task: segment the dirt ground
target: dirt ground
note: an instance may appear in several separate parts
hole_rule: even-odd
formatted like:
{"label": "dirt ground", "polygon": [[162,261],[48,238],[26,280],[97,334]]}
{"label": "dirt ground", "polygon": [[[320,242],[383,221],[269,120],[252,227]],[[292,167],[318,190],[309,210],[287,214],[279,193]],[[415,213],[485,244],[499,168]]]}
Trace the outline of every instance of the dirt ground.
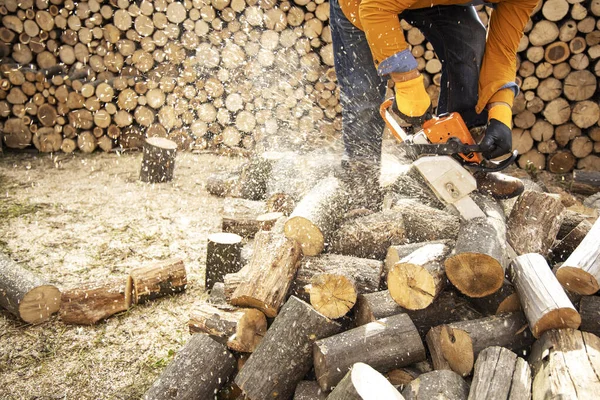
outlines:
{"label": "dirt ground", "polygon": [[176,257],[185,260],[189,284],[185,293],[164,298],[131,309],[93,327],[65,325],[56,314],[47,322],[37,326],[29,326],[0,309],[0,399],[139,399],[189,336],[187,323],[191,306],[203,297],[205,250],[207,234],[220,231],[220,207],[222,199],[209,195],[204,188],[204,181],[210,172],[234,168],[246,159],[182,153],[177,156],[174,182],[151,185],[138,181],[142,153],[107,154],[103,153],[66,155],[8,154],[0,157],[0,250],[60,288],[74,287],[83,283],[127,274],[131,268],[151,264],[156,261]]}

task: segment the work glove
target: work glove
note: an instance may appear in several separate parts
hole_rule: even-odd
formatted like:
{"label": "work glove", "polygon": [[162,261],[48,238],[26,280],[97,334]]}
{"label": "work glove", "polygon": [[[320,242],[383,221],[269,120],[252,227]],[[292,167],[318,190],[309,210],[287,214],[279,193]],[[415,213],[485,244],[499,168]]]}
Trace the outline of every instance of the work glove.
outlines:
{"label": "work glove", "polygon": [[396,106],[402,118],[408,123],[412,125],[421,125],[425,119],[430,118],[429,112],[431,107],[431,100],[424,86],[423,80],[423,76],[415,70],[407,73],[393,73],[391,76],[395,83],[395,92]]}
{"label": "work glove", "polygon": [[500,104],[492,106],[488,111],[488,123],[486,132],[484,137],[479,144],[484,158],[489,159],[493,159],[511,152],[512,148],[512,133],[511,129],[512,123],[512,112],[510,107],[506,104]]}

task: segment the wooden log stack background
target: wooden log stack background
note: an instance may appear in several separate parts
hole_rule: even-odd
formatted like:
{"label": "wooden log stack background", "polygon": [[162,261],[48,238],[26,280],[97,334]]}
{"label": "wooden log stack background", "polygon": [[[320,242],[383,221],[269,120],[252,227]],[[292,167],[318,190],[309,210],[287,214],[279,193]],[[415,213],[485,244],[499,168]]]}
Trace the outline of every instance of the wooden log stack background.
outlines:
{"label": "wooden log stack background", "polygon": [[[174,140],[181,149],[222,150],[245,153],[259,143],[264,147],[336,140],[341,129],[341,108],[333,61],[328,1],[324,0],[187,0],[183,1],[67,0],[0,0],[1,25],[0,30],[0,115],[6,147],[19,149],[35,146],[40,152],[110,150],[116,147],[140,148],[143,137],[160,136]],[[600,6],[597,1],[551,0],[542,2],[529,23],[519,49],[517,80],[522,89],[514,104],[514,144],[522,155],[518,163],[523,169],[529,165],[561,174],[576,168],[598,171],[600,146],[598,79],[600,72]],[[402,26],[432,99],[437,103],[442,65],[420,31],[403,21]],[[492,10],[479,5],[478,14],[485,25]]]}

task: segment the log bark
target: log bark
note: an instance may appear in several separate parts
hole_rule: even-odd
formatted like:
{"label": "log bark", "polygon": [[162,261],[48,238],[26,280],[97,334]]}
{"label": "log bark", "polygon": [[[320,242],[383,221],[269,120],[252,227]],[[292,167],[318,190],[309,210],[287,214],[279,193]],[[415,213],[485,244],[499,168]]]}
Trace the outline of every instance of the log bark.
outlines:
{"label": "log bark", "polygon": [[216,233],[208,236],[206,261],[205,280],[205,290],[210,290],[216,282],[223,282],[224,276],[229,273],[237,273],[242,267],[241,253],[242,245],[242,239],[239,235],[231,233]]}
{"label": "log bark", "polygon": [[0,305],[14,315],[26,322],[32,324],[36,324],[46,321],[51,315],[59,310],[61,299],[60,291],[54,286],[48,284],[36,275],[22,267],[6,255],[0,252]]}
{"label": "log bark", "polygon": [[[448,279],[464,294],[470,297],[485,297],[500,289],[504,280],[505,258],[503,250],[504,242],[491,221],[487,218],[482,217],[464,221],[461,225],[455,247],[452,253],[445,261],[445,269]],[[485,236],[486,240],[479,240]]]}
{"label": "log bark", "polygon": [[504,400],[531,399],[531,374],[529,364],[524,360],[511,351],[505,348],[496,346],[491,346],[480,352],[474,367],[473,379],[469,393],[468,400]]}
{"label": "log bark", "polygon": [[529,358],[530,364],[533,372],[532,395],[532,400],[539,400],[551,398],[564,398],[581,399],[594,398],[600,390],[600,380],[597,373],[600,364],[595,355],[600,347],[600,339],[592,334],[569,329],[547,331],[533,346]]}
{"label": "log bark", "polygon": [[444,370],[438,370],[425,373],[421,375],[411,382],[402,390],[402,394],[406,400],[430,399],[436,399],[441,398],[449,400],[466,400],[469,393],[469,386],[461,376],[452,371]]}
{"label": "log bark", "polygon": [[201,334],[191,335],[183,347],[145,394],[143,400],[154,400],[163,399],[175,400],[210,399],[230,378],[235,370],[236,361],[234,356],[221,344],[215,341],[207,335]]}
{"label": "log bark", "polygon": [[597,336],[600,335],[600,297],[596,296],[585,296],[581,298],[579,305],[579,312],[582,320],[580,328],[581,331],[588,332],[593,334]]}
{"label": "log bark", "polygon": [[309,256],[318,255],[324,250],[326,241],[330,240],[342,217],[348,209],[347,196],[338,179],[333,177],[328,177],[320,182],[299,202],[285,225],[285,234],[288,238],[296,240],[301,246],[304,255]]}
{"label": "log bark", "polygon": [[387,210],[361,217],[351,219],[341,224],[333,236],[332,242],[329,251],[335,253],[363,258],[369,258],[383,260],[389,247],[394,245],[398,245],[406,242],[406,234],[403,222],[403,215],[400,211]]}
{"label": "log bark", "polygon": [[91,325],[95,324],[99,321],[120,312],[128,310],[132,303],[131,295],[132,291],[132,285],[130,277],[119,279],[114,279],[108,282],[98,282],[67,290],[62,293],[61,299],[60,317],[63,322],[69,324]]}
{"label": "log bark", "polygon": [[186,270],[183,261],[179,260],[168,260],[149,266],[136,268],[130,271],[130,275],[132,279],[133,291],[133,300],[134,304],[141,304],[154,299],[171,294],[178,293],[186,289],[187,279]]}
{"label": "log bark", "polygon": [[408,309],[413,310],[423,309],[431,305],[440,294],[444,288],[446,283],[446,277],[443,264],[446,257],[450,251],[449,247],[443,244],[429,244],[422,247],[395,263],[387,276],[387,283],[391,297],[401,306]]}
{"label": "log bark", "polygon": [[260,229],[260,223],[256,218],[266,212],[265,203],[261,201],[250,200],[228,197],[223,201],[222,222],[221,227],[224,232],[236,234],[248,238],[253,237]]}
{"label": "log bark", "polygon": [[513,285],[506,279],[500,289],[491,295],[480,298],[471,298],[470,301],[474,308],[480,312],[485,316],[502,314],[505,313],[516,312],[521,310],[521,305],[519,297],[515,290]]}
{"label": "log bark", "polygon": [[143,149],[143,156],[140,174],[140,180],[149,183],[159,183],[172,181],[174,172],[177,147],[176,143],[166,138],[155,137],[145,138]]}
{"label": "log bark", "polygon": [[226,344],[229,349],[240,352],[252,352],[256,349],[266,332],[267,328],[267,323],[265,315],[261,312],[255,309],[248,309],[232,307],[224,304],[211,305],[207,303],[202,303],[194,306],[190,314],[190,318],[188,325],[191,333],[202,332],[211,335],[211,337],[222,344]]}
{"label": "log bark", "polygon": [[456,322],[445,325],[436,326],[429,331],[426,338],[429,350],[433,361],[434,369],[450,369],[462,376],[466,376],[470,374],[479,353],[488,346],[501,346],[516,351],[526,348],[533,342],[533,336],[527,328],[527,321],[522,313],[510,313],[499,316],[491,316],[475,320]]}
{"label": "log bark", "polygon": [[556,262],[563,262],[568,258],[584,239],[592,228],[592,224],[586,220],[582,220],[577,226],[561,239],[554,242],[551,252],[552,260]]}
{"label": "log bark", "polygon": [[508,219],[507,228],[507,236],[508,242],[519,255],[530,253],[539,253],[546,256],[555,239],[561,224],[562,214],[564,207],[558,198],[552,195],[534,191],[525,191],[519,198],[514,206]]}
{"label": "log bark", "polygon": [[319,384],[323,390],[328,391],[341,380],[355,362],[365,362],[380,372],[385,372],[425,360],[425,349],[415,326],[407,314],[400,314],[382,319],[315,342],[314,349],[314,359],[315,371]]}
{"label": "log bark", "polygon": [[596,293],[600,288],[599,282],[600,278],[600,246],[598,246],[598,238],[600,234],[600,219],[597,219],[586,236],[575,250],[557,271],[556,276],[564,288],[568,290],[579,294],[588,295]]}
{"label": "log bark", "polygon": [[299,244],[279,233],[264,231],[258,233],[255,238],[253,255],[246,266],[238,273],[242,279],[230,298],[230,303],[237,306],[258,308],[269,317],[275,317],[278,313],[285,300],[293,279],[299,266],[299,262],[302,255]]}
{"label": "log bark", "polygon": [[293,400],[326,400],[327,395],[320,387],[316,381],[300,381],[296,387],[294,394]]}
{"label": "log bark", "polygon": [[404,398],[386,378],[369,365],[361,362],[356,362],[331,393],[327,397],[328,400],[375,400],[379,399],[400,400],[404,400]]}
{"label": "log bark", "polygon": [[[312,365],[313,343],[319,339],[333,335],[341,330],[341,326],[315,311],[311,306],[292,295],[281,310],[258,347],[246,362],[235,379],[235,383],[241,388],[245,395],[254,400],[264,400],[276,398],[286,399],[291,398],[295,387],[309,371]],[[271,379],[264,379],[267,375]]]}

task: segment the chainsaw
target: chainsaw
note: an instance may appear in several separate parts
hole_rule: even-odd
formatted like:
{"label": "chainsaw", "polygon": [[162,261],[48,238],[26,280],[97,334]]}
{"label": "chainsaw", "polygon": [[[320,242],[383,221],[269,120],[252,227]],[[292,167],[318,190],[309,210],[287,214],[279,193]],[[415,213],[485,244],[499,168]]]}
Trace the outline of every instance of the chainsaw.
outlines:
{"label": "chainsaw", "polygon": [[423,124],[422,129],[413,134],[407,133],[400,125],[395,117],[400,118],[393,110],[395,99],[391,96],[380,105],[380,113],[388,128],[397,140],[404,144],[410,156],[415,159],[425,155],[445,155],[452,156],[464,166],[476,171],[493,172],[503,170],[514,162],[518,154],[516,150],[512,152],[510,156],[499,162],[485,159],[482,155],[480,145],[475,143],[474,139],[459,113],[455,112],[445,114],[426,120]]}

